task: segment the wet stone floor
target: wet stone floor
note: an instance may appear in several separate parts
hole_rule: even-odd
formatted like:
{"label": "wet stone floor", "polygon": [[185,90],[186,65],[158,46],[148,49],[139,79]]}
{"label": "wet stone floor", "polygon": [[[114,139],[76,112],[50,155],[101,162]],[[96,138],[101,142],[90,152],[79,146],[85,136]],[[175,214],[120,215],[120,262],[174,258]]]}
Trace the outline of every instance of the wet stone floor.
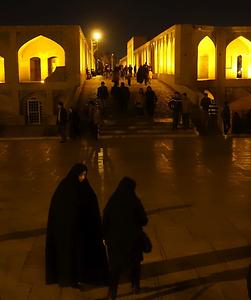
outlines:
{"label": "wet stone floor", "polygon": [[46,286],[44,282],[44,254],[45,230],[50,199],[57,184],[75,162],[84,161],[89,167],[89,179],[98,196],[101,210],[122,176],[127,175],[133,177],[137,183],[137,193],[141,199],[149,215],[149,223],[146,229],[153,243],[153,251],[145,256],[142,268],[142,292],[138,295],[132,296],[129,283],[120,283],[118,300],[132,299],[151,300],[156,299],[183,300],[208,299],[248,300],[245,277],[251,258],[251,138],[199,138],[175,138],[169,139],[130,139],[95,141],[70,141],[61,145],[58,140],[10,141],[0,141],[0,300],[80,300],[105,299],[106,288],[85,287],[82,291],[54,286]]}

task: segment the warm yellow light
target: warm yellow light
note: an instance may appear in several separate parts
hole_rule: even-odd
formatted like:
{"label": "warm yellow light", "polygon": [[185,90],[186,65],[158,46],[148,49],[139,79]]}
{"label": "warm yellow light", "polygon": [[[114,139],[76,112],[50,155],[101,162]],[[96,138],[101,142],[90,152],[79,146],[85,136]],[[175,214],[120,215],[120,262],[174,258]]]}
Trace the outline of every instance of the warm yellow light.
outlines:
{"label": "warm yellow light", "polygon": [[[236,79],[238,78],[247,79],[251,78],[251,44],[250,40],[247,39],[242,36],[240,36],[237,38],[229,43],[226,49],[226,79]],[[241,56],[241,62],[238,67],[238,57]]]}
{"label": "warm yellow light", "polygon": [[102,35],[100,31],[97,31],[93,32],[93,39],[98,41],[99,40],[102,38]]}
{"label": "warm yellow light", "polygon": [[197,73],[197,78],[198,80],[202,80],[215,79],[215,46],[212,40],[207,36],[200,41],[200,42],[198,46],[198,52]]}

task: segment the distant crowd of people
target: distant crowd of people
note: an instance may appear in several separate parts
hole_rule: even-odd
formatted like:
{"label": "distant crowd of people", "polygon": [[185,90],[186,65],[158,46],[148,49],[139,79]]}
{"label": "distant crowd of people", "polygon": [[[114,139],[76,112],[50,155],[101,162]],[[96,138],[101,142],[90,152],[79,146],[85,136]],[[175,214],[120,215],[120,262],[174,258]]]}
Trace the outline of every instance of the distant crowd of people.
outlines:
{"label": "distant crowd of people", "polygon": [[[89,101],[83,112],[84,126],[81,125],[80,115],[78,111],[71,106],[67,112],[62,102],[58,103],[58,113],[57,118],[58,130],[62,143],[67,142],[67,136],[70,138],[75,138],[80,136],[84,128],[97,138],[100,125],[108,107],[108,100],[116,109],[117,113],[126,114],[132,97],[130,89],[133,77],[139,85],[138,95],[134,96],[134,106],[136,116],[148,116],[150,119],[154,117],[158,99],[156,93],[151,86],[151,82],[153,75],[151,67],[146,63],[137,68],[130,65],[126,66],[119,65],[115,66],[113,70],[107,67],[104,71],[114,84],[109,92],[104,80],[97,89],[96,99]],[[229,104],[226,100],[220,108],[216,100],[209,97],[207,92],[205,92],[197,107],[201,111],[200,120],[199,129],[202,134],[222,134],[226,137],[230,131],[233,133],[239,133],[251,131],[251,110],[245,113],[231,112]],[[194,125],[192,121],[193,111],[196,109],[194,104],[185,92],[183,93],[176,91],[171,99],[167,100],[170,111],[172,115],[172,129],[176,130],[181,127],[185,129],[189,129]],[[146,86],[145,91],[142,84]]]}

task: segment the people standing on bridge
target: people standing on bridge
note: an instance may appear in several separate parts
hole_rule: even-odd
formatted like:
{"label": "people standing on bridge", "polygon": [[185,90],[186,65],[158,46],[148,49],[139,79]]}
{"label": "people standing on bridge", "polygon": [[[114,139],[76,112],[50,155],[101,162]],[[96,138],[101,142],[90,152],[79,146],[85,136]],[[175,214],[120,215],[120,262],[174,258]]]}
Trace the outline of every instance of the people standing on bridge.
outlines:
{"label": "people standing on bridge", "polygon": [[188,129],[190,126],[190,120],[191,108],[192,104],[190,99],[188,98],[187,93],[184,92],[181,96],[182,98],[182,124],[184,129]]}
{"label": "people standing on bridge", "polygon": [[128,107],[130,96],[130,91],[128,87],[127,86],[126,87],[124,82],[121,82],[120,91],[119,99],[120,103],[120,108],[121,112],[125,113],[126,111],[127,113]]}
{"label": "people standing on bridge", "polygon": [[151,86],[147,86],[147,88],[145,94],[145,103],[147,115],[151,118],[153,118],[157,101],[157,97],[155,93],[152,89]]}
{"label": "people standing on bridge", "polygon": [[102,222],[96,195],[87,178],[87,167],[82,163],[77,163],[71,169],[65,178],[59,184],[52,197],[49,210],[46,237],[45,268],[46,266],[46,284],[58,284],[63,287],[68,287],[79,288],[81,283],[86,283],[96,285],[105,285],[108,275],[108,265],[106,255],[106,251],[103,243]]}
{"label": "people standing on bridge", "polygon": [[120,68],[119,66],[115,66],[115,67],[112,73],[112,82],[117,84],[118,85],[119,85],[120,73]]}
{"label": "people standing on bridge", "polygon": [[67,112],[62,101],[61,100],[58,104],[57,120],[58,132],[61,138],[60,143],[65,143],[67,140],[67,132],[66,134],[67,129],[67,125],[68,117]]}
{"label": "people standing on bridge", "polygon": [[207,132],[208,128],[208,124],[209,118],[208,112],[209,106],[211,102],[210,98],[208,97],[208,93],[204,92],[204,96],[203,97],[200,101],[200,106],[202,110],[202,130],[205,132]]}
{"label": "people standing on bridge", "polygon": [[177,129],[180,122],[180,120],[182,112],[182,98],[180,93],[176,91],[174,94],[174,95],[170,101],[169,102],[169,107],[173,112],[173,118],[172,129],[175,130]]}
{"label": "people standing on bridge", "polygon": [[145,64],[143,66],[143,80],[146,86],[148,84],[149,80],[149,65],[148,67],[147,62],[145,62]]}
{"label": "people standing on bridge", "polygon": [[144,79],[144,69],[142,65],[140,65],[137,72],[136,77],[137,82],[141,84],[143,83]]}
{"label": "people standing on bridge", "polygon": [[105,87],[105,83],[106,82],[102,81],[100,87],[98,87],[97,93],[97,97],[101,102],[102,110],[103,115],[104,113],[106,108],[109,95],[108,90],[106,85]]}
{"label": "people standing on bridge", "polygon": [[117,290],[121,274],[126,270],[130,268],[131,281],[133,293],[138,293],[140,289],[140,281],[141,261],[143,261],[142,232],[142,227],[146,225],[148,221],[147,215],[141,202],[135,193],[136,183],[134,180],[128,177],[124,177],[119,183],[118,186],[106,204],[103,214],[103,226],[105,242],[106,243],[110,268],[109,300],[115,300],[117,295]]}
{"label": "people standing on bridge", "polygon": [[131,80],[133,76],[133,69],[131,65],[129,65],[127,73],[127,78],[128,86],[131,86]]}
{"label": "people standing on bridge", "polygon": [[117,83],[118,82],[114,82],[114,84],[111,89],[111,93],[110,93],[111,95],[113,104],[116,109],[119,110],[119,104],[120,106],[119,102],[120,92],[120,88]]}
{"label": "people standing on bridge", "polygon": [[227,101],[225,101],[223,107],[221,114],[221,116],[223,123],[223,132],[225,137],[226,137],[231,126],[230,121],[231,118],[230,109]]}

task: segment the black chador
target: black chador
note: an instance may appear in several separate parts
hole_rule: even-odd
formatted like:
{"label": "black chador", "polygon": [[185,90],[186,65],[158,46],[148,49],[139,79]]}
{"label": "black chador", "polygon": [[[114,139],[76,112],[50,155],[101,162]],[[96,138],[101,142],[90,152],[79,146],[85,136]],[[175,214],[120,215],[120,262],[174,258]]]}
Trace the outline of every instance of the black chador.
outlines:
{"label": "black chador", "polygon": [[61,181],[52,198],[49,211],[46,241],[46,283],[51,284],[55,283],[61,286],[67,286],[78,287],[79,283],[100,284],[104,284],[107,279],[107,274],[108,270],[105,249],[102,240],[101,218],[97,199],[95,194],[86,177],[87,173],[87,167],[80,163],[73,166],[71,170],[65,178]]}
{"label": "black chador", "polygon": [[140,200],[136,195],[135,190],[136,184],[134,180],[125,176],[120,182],[117,188],[109,200],[104,210],[103,221],[104,234],[108,252],[110,267],[110,282],[109,295],[112,300],[116,299],[118,285],[120,276],[125,269],[130,268],[131,272],[131,281],[133,289],[138,290],[140,286],[140,263],[143,259],[141,239],[142,226],[146,225],[148,221],[146,213]]}

